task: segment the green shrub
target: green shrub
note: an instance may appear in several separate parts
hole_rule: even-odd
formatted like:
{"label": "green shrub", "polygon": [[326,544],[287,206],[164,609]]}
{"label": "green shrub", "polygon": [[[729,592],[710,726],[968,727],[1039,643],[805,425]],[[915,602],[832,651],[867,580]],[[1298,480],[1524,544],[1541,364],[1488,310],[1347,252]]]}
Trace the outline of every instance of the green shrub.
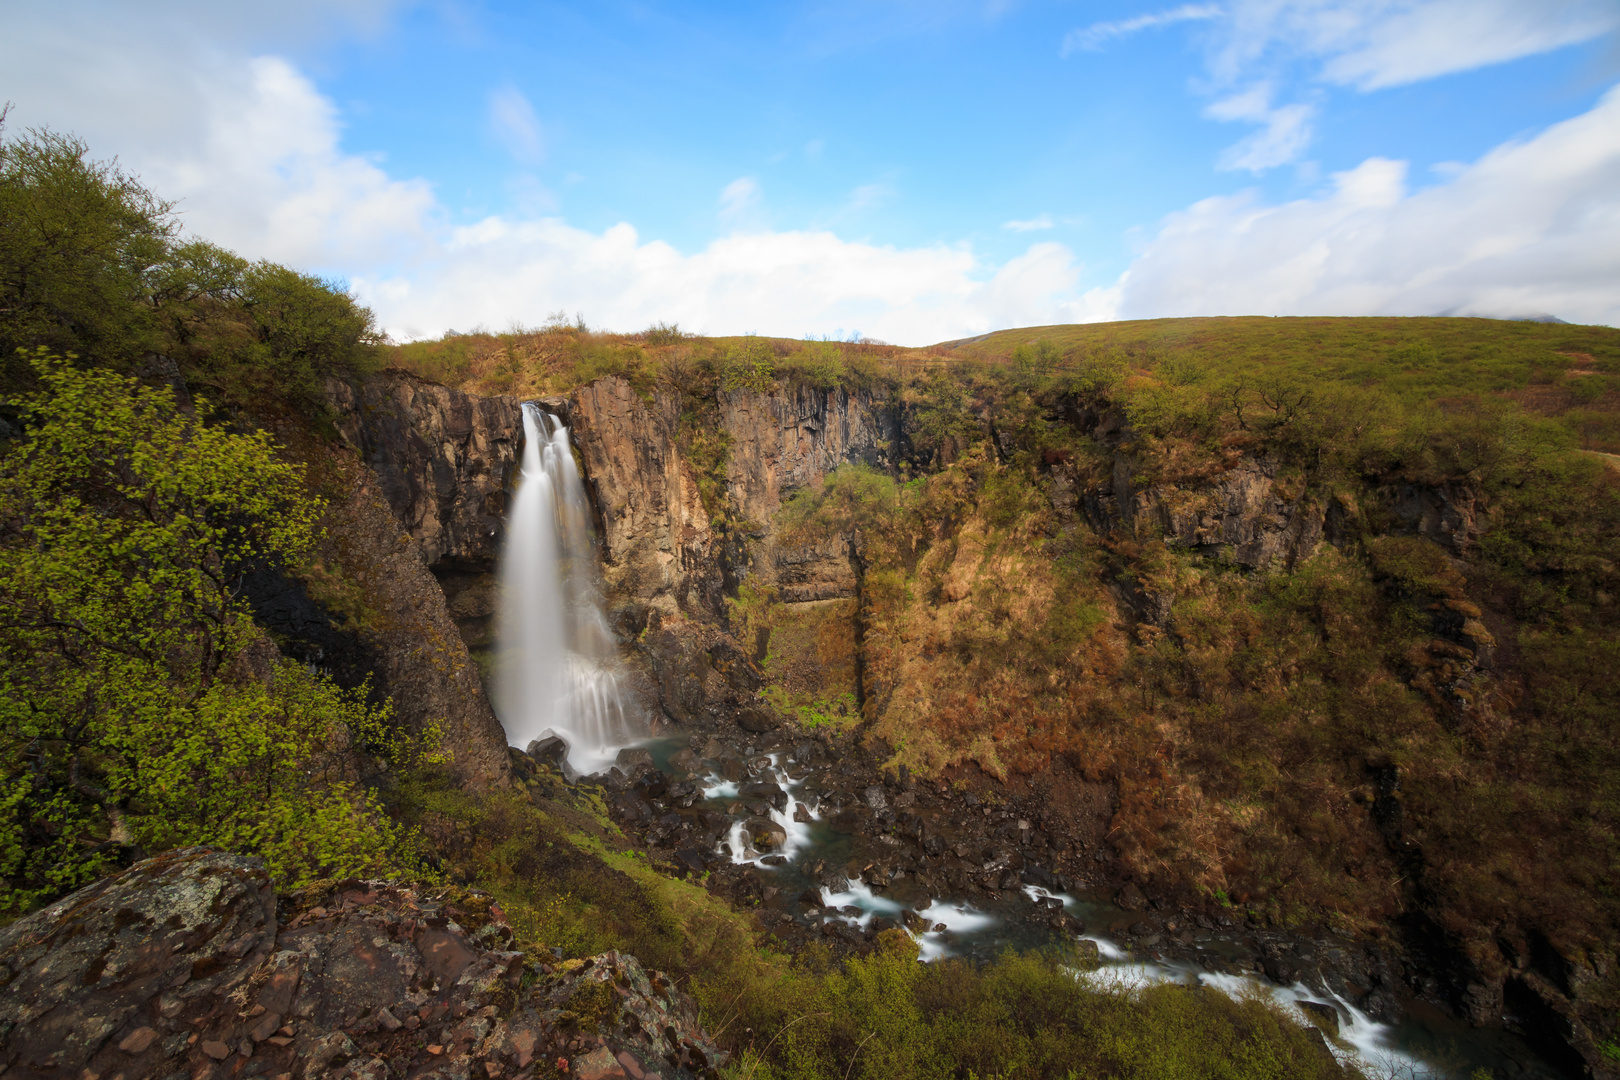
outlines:
{"label": "green shrub", "polygon": [[22,412],[28,435],[0,456],[0,883],[0,908],[14,912],[89,881],[127,849],[207,841],[264,855],[280,880],[293,884],[323,874],[382,869],[399,851],[402,838],[344,772],[349,746],[386,741],[387,713],[280,658],[252,625],[241,594],[245,577],[257,569],[289,565],[310,549],[321,504],[305,494],[302,468],[280,460],[265,433],[235,434],[179,414],[168,389],[152,390],[105,370],[79,370],[42,353],[32,363],[40,391],[9,403]]}

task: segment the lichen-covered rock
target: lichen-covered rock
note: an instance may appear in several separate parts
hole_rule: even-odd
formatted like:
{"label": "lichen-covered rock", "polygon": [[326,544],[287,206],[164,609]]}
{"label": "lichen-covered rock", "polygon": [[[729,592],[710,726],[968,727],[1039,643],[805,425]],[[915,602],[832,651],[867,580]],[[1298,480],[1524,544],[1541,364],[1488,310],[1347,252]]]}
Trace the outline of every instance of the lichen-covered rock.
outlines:
{"label": "lichen-covered rock", "polygon": [[260,966],[276,938],[275,896],[261,862],[192,848],[147,861],[92,885],[0,930],[0,1052],[7,1076],[75,1076],[93,1061],[117,1061],[166,1055],[189,1035],[174,1019],[206,1009]]}
{"label": "lichen-covered rock", "polygon": [[491,898],[464,890],[415,888],[394,883],[350,881],[282,900],[279,933],[276,896],[259,861],[196,847],[143,862],[0,930],[0,1071],[9,1078],[84,1077],[317,1078],[561,1076],[692,1077],[710,1075],[726,1058],[698,1026],[696,1007],[668,978],[616,953],[557,965],[535,963],[511,948],[512,932]]}

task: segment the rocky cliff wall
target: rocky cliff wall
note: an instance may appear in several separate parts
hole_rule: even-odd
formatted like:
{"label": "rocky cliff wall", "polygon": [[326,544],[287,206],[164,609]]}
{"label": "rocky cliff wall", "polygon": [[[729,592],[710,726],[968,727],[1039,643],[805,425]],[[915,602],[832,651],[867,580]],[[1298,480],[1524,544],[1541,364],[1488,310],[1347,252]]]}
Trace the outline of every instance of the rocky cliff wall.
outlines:
{"label": "rocky cliff wall", "polygon": [[[737,640],[726,602],[744,582],[757,589],[773,589],[788,608],[855,596],[857,583],[848,542],[788,547],[777,543],[775,516],[794,491],[814,485],[839,465],[857,462],[888,469],[900,434],[899,410],[889,400],[869,394],[788,386],[769,392],[721,391],[711,421],[729,446],[722,474],[705,478],[685,452],[680,399],[662,390],[643,397],[621,378],[604,378],[576,392],[565,407],[599,519],[605,582],[614,622],[625,639],[634,639],[653,710],[689,726],[732,721],[762,731],[777,722],[758,697],[764,683],[759,642]],[[711,481],[724,503],[713,519],[701,496],[703,480]]]}
{"label": "rocky cliff wall", "polygon": [[457,774],[474,787],[504,784],[509,770],[505,736],[482,685],[495,601],[491,575],[502,536],[507,492],[516,475],[521,447],[521,413],[516,399],[467,395],[394,370],[356,386],[334,381],[326,389],[338,431],[359,462],[342,464],[347,492],[334,504],[327,525],[333,562],[357,578],[370,609],[359,632],[373,660],[376,690],[393,698],[397,718],[412,731],[439,722]]}
{"label": "rocky cliff wall", "polygon": [[418,545],[422,562],[431,568],[446,562],[484,570],[493,569],[500,543],[507,496],[520,464],[522,429],[520,402],[508,396],[482,397],[450,389],[392,369],[357,386],[333,380],[326,389],[339,432],[377,476],[378,486],[394,515]]}
{"label": "rocky cliff wall", "polygon": [[635,609],[629,614],[618,611],[620,627],[643,627],[651,611],[676,620],[688,612],[715,619],[722,611],[721,584],[724,571],[718,560],[718,540],[701,500],[696,474],[678,447],[679,401],[667,393],[644,399],[622,378],[603,378],[580,389],[569,400],[566,415],[597,514],[607,582],[619,607]]}

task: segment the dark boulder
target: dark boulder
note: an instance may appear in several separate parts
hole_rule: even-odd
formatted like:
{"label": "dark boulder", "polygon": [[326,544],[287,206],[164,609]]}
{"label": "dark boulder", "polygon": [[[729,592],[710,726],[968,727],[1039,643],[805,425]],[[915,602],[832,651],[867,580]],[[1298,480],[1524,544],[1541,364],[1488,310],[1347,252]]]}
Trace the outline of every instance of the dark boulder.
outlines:
{"label": "dark boulder", "polygon": [[1116,894],[1115,901],[1118,906],[1128,911],[1137,912],[1145,910],[1148,902],[1146,898],[1134,883],[1128,883]]}
{"label": "dark boulder", "polygon": [[736,714],[738,726],[743,730],[751,733],[760,734],[772,731],[779,726],[779,722],[774,714],[766,706],[750,705],[739,709]]}
{"label": "dark boulder", "polygon": [[788,802],[787,792],[776,782],[767,780],[758,780],[741,785],[738,798],[744,802],[763,801],[776,810],[785,810]]}
{"label": "dark boulder", "polygon": [[759,850],[773,850],[782,847],[786,842],[786,833],[784,828],[773,820],[761,817],[751,817],[745,823],[745,829],[752,841],[755,848]]}
{"label": "dark boulder", "polygon": [[678,872],[683,876],[687,874],[702,874],[707,868],[709,856],[703,850],[696,848],[687,848],[674,852],[674,862]]}
{"label": "dark boulder", "polygon": [[530,742],[525,752],[534,761],[552,766],[570,783],[576,782],[583,775],[568,761],[569,744],[559,736],[553,734]]}
{"label": "dark boulder", "polygon": [[651,752],[643,747],[627,747],[620,750],[615,760],[615,765],[627,776],[634,776],[637,769],[643,767],[651,768],[655,767]]}

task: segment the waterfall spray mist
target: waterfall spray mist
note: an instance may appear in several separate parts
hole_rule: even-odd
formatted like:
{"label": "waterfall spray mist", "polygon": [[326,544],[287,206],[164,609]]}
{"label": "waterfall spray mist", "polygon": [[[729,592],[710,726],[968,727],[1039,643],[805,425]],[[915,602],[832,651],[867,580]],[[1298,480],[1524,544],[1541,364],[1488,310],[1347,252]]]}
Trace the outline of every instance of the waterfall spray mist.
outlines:
{"label": "waterfall spray mist", "polygon": [[501,601],[494,703],[511,744],[522,747],[550,732],[568,741],[570,763],[582,772],[594,772],[612,763],[618,749],[639,737],[631,702],[620,683],[615,640],[598,606],[595,585],[595,553],[589,537],[588,505],[564,424],[527,403],[522,407],[525,438],[521,481],[508,518],[506,545],[500,568]]}

